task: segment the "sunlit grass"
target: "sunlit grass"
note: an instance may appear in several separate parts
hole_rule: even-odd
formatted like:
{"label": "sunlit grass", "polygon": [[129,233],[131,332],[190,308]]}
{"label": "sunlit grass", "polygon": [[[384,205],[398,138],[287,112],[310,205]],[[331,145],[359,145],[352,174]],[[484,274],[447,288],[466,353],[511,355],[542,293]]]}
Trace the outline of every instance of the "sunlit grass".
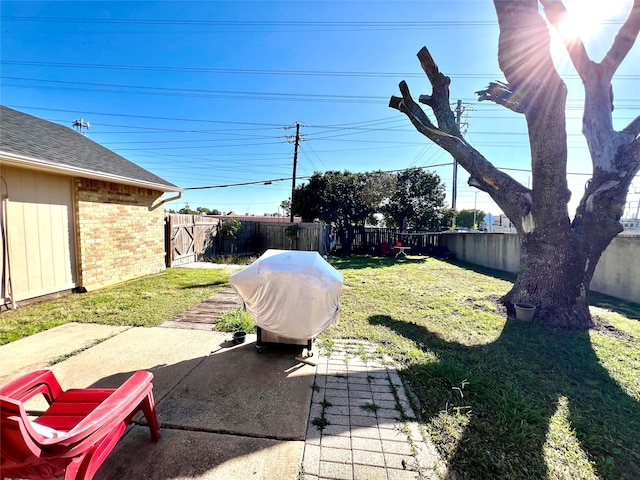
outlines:
{"label": "sunlit grass", "polygon": [[201,302],[228,285],[229,271],[213,269],[187,269],[173,268],[156,275],[151,275],[143,278],[93,292],[78,294],[71,294],[55,299],[23,307],[0,315],[0,345],[70,322],[93,323],[112,325],[154,326],[172,318],[177,314]]}

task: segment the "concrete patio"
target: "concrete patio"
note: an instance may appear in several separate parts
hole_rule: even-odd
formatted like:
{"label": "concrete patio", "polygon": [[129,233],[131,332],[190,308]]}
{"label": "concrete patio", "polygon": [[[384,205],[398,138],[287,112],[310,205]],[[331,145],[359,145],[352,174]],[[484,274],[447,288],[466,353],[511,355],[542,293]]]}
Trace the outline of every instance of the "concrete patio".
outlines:
{"label": "concrete patio", "polygon": [[305,480],[338,479],[397,480],[441,478],[447,474],[435,451],[420,430],[403,384],[391,363],[380,357],[373,346],[365,342],[337,341],[329,356],[314,352],[315,367],[295,359],[298,350],[282,347],[266,348],[263,354],[256,354],[255,336],[249,336],[245,344],[233,346],[230,334],[208,330],[202,322],[203,304],[194,309],[200,321],[189,322],[183,314],[181,324],[150,328],[107,327],[91,324],[67,324],[0,347],[0,385],[26,372],[41,368],[52,368],[64,388],[96,386],[116,387],[135,370],[148,370],[154,373],[154,392],[162,436],[158,443],[152,443],[147,428],[137,419],[96,474],[96,480],[131,478],[160,480],[257,479]]}

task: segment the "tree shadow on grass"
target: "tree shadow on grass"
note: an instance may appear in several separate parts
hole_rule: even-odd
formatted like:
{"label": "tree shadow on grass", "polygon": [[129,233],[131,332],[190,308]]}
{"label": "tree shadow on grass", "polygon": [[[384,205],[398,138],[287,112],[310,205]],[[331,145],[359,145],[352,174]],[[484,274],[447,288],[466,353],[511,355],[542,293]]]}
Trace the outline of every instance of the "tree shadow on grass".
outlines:
{"label": "tree shadow on grass", "polygon": [[596,292],[589,292],[589,301],[590,305],[613,311],[630,319],[640,320],[640,304],[623,300]]}
{"label": "tree shadow on grass", "polygon": [[[185,290],[190,289],[198,289],[202,288],[218,286],[223,285],[229,285],[229,283],[227,279],[219,279],[221,280],[217,280],[209,282],[205,282],[196,284],[188,285],[181,287],[181,288]],[[218,292],[215,293],[219,293],[219,290]]]}
{"label": "tree shadow on grass", "polygon": [[[589,305],[609,310],[624,316],[630,319],[640,320],[640,304],[624,300],[594,291],[589,291]],[[492,277],[511,282],[513,283],[517,278],[517,274],[460,261],[454,260],[447,261],[461,268]]]}
{"label": "tree shadow on grass", "polygon": [[[640,479],[640,403],[626,393],[601,364],[593,349],[588,332],[572,332],[550,329],[535,323],[526,323],[508,319],[499,337],[490,344],[469,346],[449,341],[421,326],[396,320],[387,316],[371,316],[369,320],[371,324],[384,326],[417,343],[423,351],[435,354],[440,360],[411,366],[403,372],[421,402],[423,420],[431,424],[431,435],[448,458],[450,468],[462,478],[510,479],[583,478],[582,471],[566,472],[560,452],[547,450],[547,439],[553,436],[553,443],[574,454],[578,452],[586,473],[591,461],[597,476],[609,479]],[[567,420],[563,423],[558,419],[563,411]],[[621,340],[638,343],[638,338]],[[546,464],[556,465],[555,472]]]}

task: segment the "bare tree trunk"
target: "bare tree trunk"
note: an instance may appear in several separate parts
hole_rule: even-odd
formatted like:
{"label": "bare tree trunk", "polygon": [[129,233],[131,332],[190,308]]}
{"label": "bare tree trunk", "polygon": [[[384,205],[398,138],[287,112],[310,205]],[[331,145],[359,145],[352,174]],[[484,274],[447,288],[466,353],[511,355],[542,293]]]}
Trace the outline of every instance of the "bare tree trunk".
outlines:
{"label": "bare tree trunk", "polygon": [[[548,27],[538,12],[538,0],[494,0],[500,28],[498,60],[508,82],[491,82],[487,88],[479,92],[480,100],[491,100],[525,116],[529,134],[533,185],[528,189],[495,167],[464,140],[457,127],[450,107],[449,88],[450,79],[441,73],[425,46],[418,54],[418,58],[433,87],[432,95],[421,95],[418,100],[431,108],[438,122],[436,126],[413,99],[405,82],[400,83],[401,97],[392,97],[389,105],[407,115],[418,131],[447,151],[472,175],[468,184],[490,194],[515,225],[521,240],[521,268],[514,286],[502,299],[509,310],[517,301],[537,305],[539,318],[545,323],[567,328],[584,329],[593,325],[588,306],[589,286],[599,258],[612,239],[622,230],[619,220],[623,212],[626,194],[632,179],[640,168],[640,116],[619,133],[613,130],[611,113],[613,104],[610,82],[617,68],[633,45],[640,29],[640,0],[635,0],[631,14],[620,30],[609,52],[599,64],[590,61],[580,40],[565,39],[567,50],[585,86],[585,106],[583,129],[591,154],[594,172],[572,222],[569,217],[567,207],[570,197],[566,174],[567,152],[565,108],[567,90],[551,59]],[[560,0],[540,0],[549,21],[556,25],[566,11]]]}

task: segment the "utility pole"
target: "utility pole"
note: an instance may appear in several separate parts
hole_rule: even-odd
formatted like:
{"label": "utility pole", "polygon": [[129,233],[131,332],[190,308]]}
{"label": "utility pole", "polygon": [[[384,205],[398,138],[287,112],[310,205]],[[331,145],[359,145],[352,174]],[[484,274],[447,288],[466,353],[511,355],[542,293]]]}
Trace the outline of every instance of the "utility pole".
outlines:
{"label": "utility pole", "polygon": [[[453,212],[452,225],[451,229],[455,231],[456,225],[456,215],[457,193],[457,178],[458,162],[454,157],[453,162],[453,170],[452,193],[452,208]],[[463,112],[462,104],[462,100],[457,100],[456,109],[455,108],[456,118],[456,122],[459,132],[461,128],[461,119]]]}
{"label": "utility pole", "polygon": [[[453,166],[453,171],[452,194],[452,209],[456,211],[457,193],[457,174],[458,162],[454,157]],[[461,127],[461,117],[463,112],[461,100],[457,100],[456,111],[456,123],[459,131]],[[455,219],[454,221],[454,227],[455,225]]]}
{"label": "utility pole", "polygon": [[292,185],[291,197],[290,210],[290,222],[292,223],[294,222],[293,203],[295,189],[296,183],[296,176],[297,162],[298,148],[300,139],[299,130],[299,122],[296,122],[296,132],[295,141],[293,162]]}
{"label": "utility pole", "polygon": [[473,230],[476,231],[477,229],[477,204],[477,191],[475,191],[474,194],[474,203],[473,222]]}

